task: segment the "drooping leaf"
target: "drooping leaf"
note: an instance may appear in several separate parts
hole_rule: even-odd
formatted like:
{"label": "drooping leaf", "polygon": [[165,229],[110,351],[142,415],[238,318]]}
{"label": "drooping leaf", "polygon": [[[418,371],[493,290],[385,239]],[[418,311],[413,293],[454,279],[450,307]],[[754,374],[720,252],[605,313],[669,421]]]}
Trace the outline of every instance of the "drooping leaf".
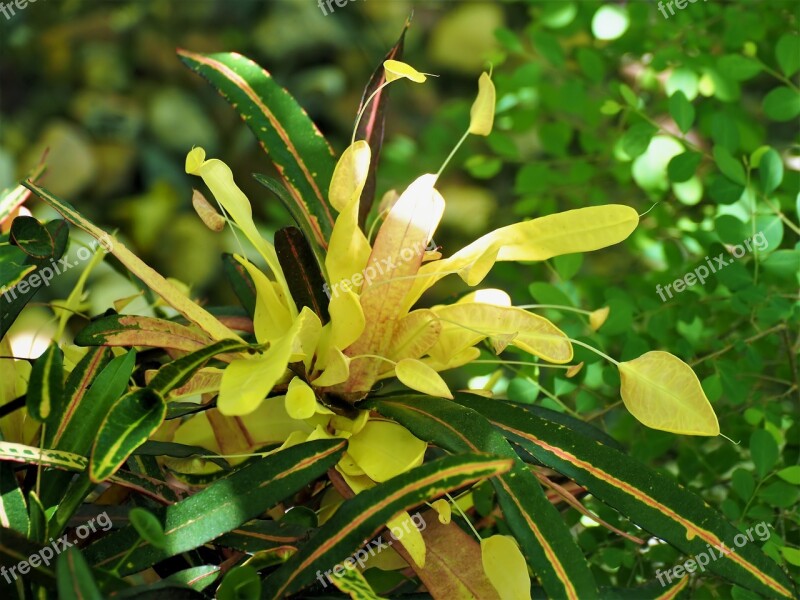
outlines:
{"label": "drooping leaf", "polygon": [[92,223],[67,202],[59,199],[47,190],[27,180],[24,185],[61,214],[66,219],[96,239],[106,248],[132,273],[138,277],[167,303],[189,320],[194,323],[215,340],[230,338],[239,338],[207,311],[187,297],[175,286],[142,261],[118,240]]}
{"label": "drooping leaf", "polygon": [[[95,346],[99,345],[129,347],[137,346],[154,347],[192,352],[214,342],[202,332],[184,325],[158,318],[133,315],[121,315],[113,314],[95,319],[75,336],[75,344],[81,346]],[[228,337],[233,338],[232,332]],[[243,343],[241,339],[236,341]]]}
{"label": "drooping leaf", "polygon": [[237,111],[250,128],[282,176],[297,207],[296,214],[302,215],[301,229],[325,249],[334,223],[333,215],[324,195],[334,169],[334,158],[329,145],[313,123],[288,92],[277,84],[268,72],[249,59],[236,53],[199,54],[180,49],[177,54],[187,66],[208,80]]}
{"label": "drooping leaf", "polygon": [[410,358],[405,358],[398,362],[395,368],[395,372],[398,379],[408,387],[414,390],[434,396],[452,399],[452,395],[446,383],[442,378],[433,368],[418,360]]}
{"label": "drooping leaf", "polygon": [[[512,441],[520,446],[545,465],[563,474],[586,488],[592,495],[620,512],[640,527],[671,544],[689,556],[708,551],[708,546],[732,550],[734,537],[740,532],[698,496],[680,486],[669,476],[651,470],[631,456],[577,433],[502,402],[487,403],[483,398],[458,393],[454,401],[486,416]],[[738,584],[770,597],[793,597],[792,584],[778,566],[754,544],[747,544],[712,560],[707,569]]]}
{"label": "drooping leaf", "polygon": [[509,460],[466,453],[461,455],[442,458],[416,468],[394,478],[380,486],[367,489],[341,505],[333,515],[302,548],[265,580],[265,587],[268,598],[277,599],[296,591],[315,580],[315,571],[328,569],[342,558],[362,546],[363,540],[368,539],[383,527],[385,523],[400,511],[407,510],[426,500],[435,498],[450,490],[464,486],[484,478],[502,474],[512,466]]}
{"label": "drooping leaf", "polygon": [[495,87],[488,73],[484,72],[479,79],[479,91],[476,99],[471,107],[470,116],[470,123],[468,131],[474,135],[488,136],[491,132],[494,119],[496,96]]}
{"label": "drooping leaf", "polygon": [[141,388],[125,395],[112,406],[97,432],[90,459],[90,476],[93,482],[102,482],[117,471],[134,450],[150,437],[162,423],[166,414],[166,403],[161,395],[148,388]]}
{"label": "drooping leaf", "polygon": [[633,360],[619,363],[618,367],[621,380],[621,394],[624,404],[631,414],[648,427],[681,434],[714,436],[719,435],[719,425],[715,414],[696,375],[688,365],[670,353],[659,351],[651,351]]}
{"label": "drooping leaf", "polygon": [[[136,548],[120,571],[123,575],[139,571],[166,558],[201,546],[235,529],[310,483],[323,474],[340,459],[344,446],[343,440],[318,440],[291,447],[251,463],[218,480],[199,492],[165,509],[153,511],[163,524],[167,542],[165,549],[158,549],[145,542]],[[138,538],[137,532],[130,526],[105,537],[87,548],[87,558],[98,567],[114,566]]]}

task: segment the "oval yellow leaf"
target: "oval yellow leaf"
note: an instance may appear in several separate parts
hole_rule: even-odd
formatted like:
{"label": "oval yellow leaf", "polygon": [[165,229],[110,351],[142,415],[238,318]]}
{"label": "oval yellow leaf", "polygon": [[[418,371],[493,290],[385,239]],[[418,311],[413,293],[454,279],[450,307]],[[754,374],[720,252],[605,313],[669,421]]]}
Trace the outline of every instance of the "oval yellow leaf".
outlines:
{"label": "oval yellow leaf", "polygon": [[590,326],[593,331],[597,331],[605,322],[610,312],[610,308],[607,305],[590,313],[589,318]]}
{"label": "oval yellow leaf", "polygon": [[363,429],[349,438],[347,452],[364,472],[374,481],[382,482],[422,464],[427,444],[416,437],[404,427],[394,422],[372,420],[367,422]]}
{"label": "oval yellow leaf", "polygon": [[368,143],[362,139],[350,145],[342,154],[334,169],[329,188],[329,203],[339,212],[343,211],[355,195],[360,196],[368,175],[371,156],[371,151]]}
{"label": "oval yellow leaf", "polygon": [[451,507],[449,501],[445,499],[439,499],[432,503],[431,507],[437,512],[439,521],[443,524],[447,524],[451,522],[452,512]]}
{"label": "oval yellow leaf", "polygon": [[434,369],[426,364],[418,360],[407,358],[398,362],[395,368],[395,373],[398,379],[408,387],[417,391],[433,396],[454,399],[446,383]]}
{"label": "oval yellow leaf", "polygon": [[426,80],[426,76],[407,64],[403,62],[395,60],[384,60],[384,66],[387,83],[401,78],[405,78],[417,83],[424,83]]}
{"label": "oval yellow leaf", "polygon": [[484,72],[479,79],[479,91],[476,99],[471,107],[470,118],[469,133],[476,135],[487,136],[491,133],[495,112],[496,94],[494,85],[488,73]]}
{"label": "oval yellow leaf", "polygon": [[287,414],[292,418],[300,420],[310,418],[315,414],[317,403],[315,394],[312,388],[307,385],[301,378],[294,377],[289,384],[285,398],[285,405]]}
{"label": "oval yellow leaf", "polygon": [[483,568],[485,573],[502,600],[531,600],[530,590],[531,582],[528,572],[526,561],[513,537],[504,535],[494,535],[481,541],[481,553]]}
{"label": "oval yellow leaf", "polygon": [[635,418],[648,427],[675,433],[690,435],[718,436],[720,431],[717,418],[694,371],[684,362],[672,354],[661,351],[651,351],[633,360],[620,363],[618,367],[621,379],[621,396],[626,407]]}
{"label": "oval yellow leaf", "polygon": [[393,538],[401,543],[416,565],[421,568],[425,568],[426,550],[426,546],[422,535],[411,515],[407,512],[403,512],[386,522],[386,526],[390,531]]}

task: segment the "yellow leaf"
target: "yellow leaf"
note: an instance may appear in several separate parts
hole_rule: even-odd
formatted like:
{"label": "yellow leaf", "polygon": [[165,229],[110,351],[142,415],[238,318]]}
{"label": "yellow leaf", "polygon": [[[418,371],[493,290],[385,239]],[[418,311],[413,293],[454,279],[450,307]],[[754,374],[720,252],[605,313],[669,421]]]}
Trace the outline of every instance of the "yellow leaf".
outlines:
{"label": "yellow leaf", "polygon": [[386,421],[370,420],[365,425],[363,429],[349,439],[347,451],[366,474],[375,482],[382,482],[422,464],[427,444],[413,435],[404,427],[393,422]]}
{"label": "yellow leaf", "polygon": [[398,322],[389,346],[389,353],[387,358],[396,362],[406,358],[418,358],[424,355],[435,343],[442,329],[441,323],[433,312],[428,309],[421,309],[409,313]]}
{"label": "yellow leaf", "polygon": [[421,533],[416,524],[408,512],[405,511],[389,520],[386,524],[391,533],[393,538],[399,541],[417,566],[421,568],[425,568],[426,548],[425,542]]}
{"label": "yellow leaf", "polygon": [[386,81],[390,82],[401,78],[405,78],[417,83],[422,83],[426,81],[426,76],[407,64],[396,60],[387,60],[383,62],[385,71]]}
{"label": "yellow leaf", "polygon": [[450,523],[451,519],[452,510],[449,501],[445,499],[439,499],[431,504],[432,508],[437,512],[440,523],[445,524]]}
{"label": "yellow leaf", "polygon": [[479,284],[497,261],[540,261],[560,255],[597,250],[621,242],[629,236],[638,223],[638,214],[633,208],[623,205],[607,205],[572,210],[506,226],[485,235],[448,258],[428,263],[422,266],[410,292],[403,303],[403,309],[407,311],[431,285],[448,274],[455,271],[470,287]]}
{"label": "yellow leaf", "polygon": [[291,297],[274,246],[265,240],[259,233],[253,221],[251,205],[246,196],[236,184],[230,169],[225,163],[217,159],[205,160],[206,155],[203,148],[197,147],[187,154],[185,168],[186,173],[196,175],[201,177],[215,198],[238,226],[251,243],[262,256],[284,292],[293,316],[297,316],[297,310]]}
{"label": "yellow leaf", "polygon": [[478,303],[457,304],[432,308],[442,321],[443,328],[438,340],[428,353],[441,363],[488,337],[493,338],[499,346],[507,342],[547,361],[559,364],[569,362],[573,355],[572,347],[566,335],[547,319],[518,308]]}
{"label": "yellow leaf", "polygon": [[335,347],[329,349],[325,368],[321,374],[311,382],[316,387],[328,387],[338,385],[346,381],[349,375],[349,367],[350,359]]}
{"label": "yellow leaf", "polygon": [[407,358],[398,362],[395,368],[395,372],[398,379],[403,383],[410,388],[432,396],[441,397],[452,399],[453,397],[446,383],[436,371],[426,364],[418,360]]}
{"label": "yellow leaf", "polygon": [[315,394],[312,388],[307,385],[301,378],[295,376],[289,384],[285,400],[285,405],[287,414],[294,419],[306,419],[312,417],[316,411],[317,402]]}
{"label": "yellow leaf", "polygon": [[513,537],[505,535],[494,535],[481,541],[481,553],[483,568],[492,585],[500,596],[501,600],[530,600],[531,596],[530,592],[531,582],[525,559]]}
{"label": "yellow leaf", "polygon": [[420,360],[438,372],[459,367],[469,363],[480,357],[480,349],[473,347],[468,347],[460,352],[444,357],[440,360],[432,356]]}
{"label": "yellow leaf", "polygon": [[470,117],[469,133],[476,135],[487,136],[491,133],[494,118],[496,98],[495,87],[488,73],[484,72],[479,79],[479,90],[478,95],[471,108]]}
{"label": "yellow leaf", "polygon": [[626,407],[633,416],[648,427],[680,434],[693,435],[718,436],[720,431],[717,418],[693,370],[685,363],[670,353],[659,351],[651,351],[631,361],[623,362],[618,365],[621,381],[621,396]]}
{"label": "yellow leaf", "polygon": [[254,318],[254,329],[257,341],[261,343],[271,342],[285,335],[292,323],[292,317],[288,308],[281,300],[271,282],[259,269],[248,260],[238,255],[234,255],[235,259],[245,268],[252,279],[256,288],[256,302]]}
{"label": "yellow leaf", "polygon": [[364,330],[365,324],[365,318],[358,295],[352,291],[341,291],[337,290],[331,298],[329,305],[329,310],[331,321],[331,342],[334,347],[340,350],[344,350],[359,338]]}
{"label": "yellow leaf", "polygon": [[302,330],[308,326],[309,321],[315,321],[321,327],[318,316],[307,307],[303,307],[302,311],[286,334],[281,338],[273,342],[265,353],[258,357],[235,360],[230,363],[223,373],[218,401],[218,407],[221,413],[228,416],[240,416],[253,412],[278,381],[284,376],[289,362],[296,350],[295,343]]}
{"label": "yellow leaf", "polygon": [[211,230],[218,233],[224,229],[226,222],[224,217],[218,213],[216,209],[211,205],[202,193],[193,188],[192,204],[195,211],[205,225]]}
{"label": "yellow leaf", "polygon": [[584,365],[583,361],[579,363],[571,366],[567,369],[565,374],[567,378],[571,378],[575,376],[580,372]]}
{"label": "yellow leaf", "polygon": [[604,323],[609,315],[610,309],[608,306],[606,306],[591,312],[589,316],[590,326],[593,331],[597,331]]}
{"label": "yellow leaf", "polygon": [[368,143],[362,139],[354,143],[345,150],[336,165],[329,188],[329,201],[334,208],[340,212],[350,203],[353,197],[360,197],[362,191],[368,175],[371,156],[371,151]]}

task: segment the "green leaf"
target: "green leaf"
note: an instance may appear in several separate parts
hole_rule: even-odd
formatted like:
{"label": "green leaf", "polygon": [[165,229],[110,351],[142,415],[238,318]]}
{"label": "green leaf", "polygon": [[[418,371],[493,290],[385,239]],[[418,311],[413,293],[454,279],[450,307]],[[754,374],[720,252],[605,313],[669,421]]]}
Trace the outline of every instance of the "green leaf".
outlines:
{"label": "green leaf", "polygon": [[308,540],[309,535],[314,529],[292,522],[287,522],[286,516],[279,521],[265,520],[255,520],[245,524],[216,539],[216,544],[249,553],[253,553],[280,548],[284,548],[291,551],[296,551],[300,544]]}
{"label": "green leaf", "polygon": [[673,182],[678,183],[687,181],[693,177],[702,159],[702,155],[698,152],[688,151],[673,157],[670,161],[667,168],[668,177]]}
{"label": "green leaf", "polygon": [[520,544],[527,561],[540,578],[549,597],[597,597],[596,585],[582,554],[552,503],[546,498],[539,483],[503,436],[476,412],[445,400],[420,396],[401,396],[382,399],[367,404],[382,415],[397,421],[418,437],[460,456],[468,452],[478,452],[509,458],[515,463],[510,472],[491,480],[506,521]]}
{"label": "green leaf", "polygon": [[217,590],[216,597],[219,600],[260,600],[262,589],[261,581],[256,570],[252,567],[248,566],[239,566],[233,568],[226,574]]}
{"label": "green leaf", "polygon": [[767,94],[763,103],[763,110],[767,117],[771,120],[780,122],[789,121],[800,115],[800,94],[787,87],[777,87]]}
{"label": "green leaf", "polygon": [[772,434],[765,430],[757,430],[752,433],[750,440],[750,450],[752,459],[759,477],[763,479],[771,470],[776,463],[779,457],[779,448]]}
{"label": "green leaf", "polygon": [[783,546],[780,550],[782,555],[787,562],[792,565],[796,566],[800,566],[800,550]]}
{"label": "green leaf", "polygon": [[299,229],[292,227],[286,227],[277,231],[275,235],[275,247],[278,258],[286,278],[290,292],[299,311],[305,306],[309,307],[320,319],[324,326],[330,319],[328,311],[328,305],[329,301],[324,292],[325,279],[323,277],[320,265],[317,261],[308,242]]}
{"label": "green leaf", "polygon": [[265,580],[266,598],[277,599],[297,591],[315,580],[315,571],[328,569],[362,546],[365,539],[369,539],[399,512],[407,510],[423,502],[437,498],[452,490],[457,489],[483,479],[507,472],[512,464],[511,460],[469,453],[441,458],[415,468],[372,488],[365,490],[341,504],[332,517],[320,527],[312,538]]}
{"label": "green leaf", "polygon": [[234,258],[232,254],[225,253],[223,256],[223,269],[228,280],[231,284],[233,290],[247,314],[252,319],[254,318],[256,302],[256,288],[251,276],[243,265]]}
{"label": "green leaf", "polygon": [[[593,496],[617,510],[639,526],[672,545],[684,554],[691,555],[706,551],[708,545],[733,547],[735,536],[740,532],[698,496],[677,484],[671,477],[651,470],[627,454],[590,440],[564,427],[554,424],[499,401],[487,402],[482,398],[465,394],[456,394],[455,401],[486,416],[513,442],[519,445],[547,467],[554,469],[585,487]],[[793,597],[792,584],[779,567],[754,544],[747,544],[708,564],[707,569],[736,583],[770,597]]]}
{"label": "green leaf", "polygon": [[90,568],[85,559],[77,548],[72,547],[67,549],[64,553],[59,555],[56,565],[56,573],[58,588],[58,596],[60,600],[103,600],[103,597],[95,581]]}
{"label": "green leaf", "polygon": [[163,442],[152,440],[148,440],[136,449],[134,454],[140,456],[166,456],[182,458],[190,458],[196,456],[202,456],[204,459],[225,469],[230,469],[230,465],[224,458],[217,456],[212,452],[202,447],[182,444],[173,442]]}
{"label": "green leaf", "polygon": [[733,182],[743,186],[746,184],[746,174],[741,161],[735,159],[727,149],[721,146],[715,146],[713,150],[713,155],[716,163],[722,173]]}
{"label": "green leaf", "polygon": [[783,179],[784,171],[783,161],[777,151],[771,148],[760,157],[759,167],[760,179],[762,188],[767,195],[779,187]]}
{"label": "green leaf", "polygon": [[217,565],[204,565],[186,569],[173,574],[166,578],[166,581],[186,586],[198,591],[201,591],[210,585],[214,583],[221,573],[221,567]]}
{"label": "green leaf", "polygon": [[19,487],[14,470],[13,465],[4,462],[0,462],[0,514],[4,515],[4,525],[19,532],[27,537],[30,527],[30,521],[24,494]]}
{"label": "green leaf", "polygon": [[657,129],[649,123],[644,122],[633,125],[623,136],[621,142],[623,151],[632,159],[642,155],[647,149]]}
{"label": "green leaf", "polygon": [[734,182],[721,174],[715,173],[711,176],[708,190],[710,195],[714,201],[720,204],[731,204],[739,200],[744,190],[744,186]]}
{"label": "green leaf", "polygon": [[18,216],[12,223],[10,233],[10,241],[19,248],[27,255],[34,259],[45,259],[51,256],[55,253],[55,241],[50,233],[45,226],[36,219],[29,216]]}
{"label": "green leaf", "polygon": [[788,77],[792,77],[800,68],[800,36],[790,33],[786,33],[778,39],[775,48],[776,59],[783,73]]}
{"label": "green leaf", "polygon": [[682,91],[676,91],[669,99],[669,111],[675,122],[683,133],[687,133],[691,128],[695,118],[695,110],[693,106]]}
{"label": "green leaf", "polygon": [[800,466],[795,465],[782,469],[777,472],[778,477],[791,484],[800,485]]}
{"label": "green leaf", "polygon": [[271,75],[251,60],[237,53],[199,54],[179,49],[179,55],[184,64],[205,78],[233,106],[255,135],[282,177],[302,219],[300,226],[316,243],[325,248],[333,227],[334,217],[326,197],[335,162],[330,146],[305,112],[288,92],[275,82]]}
{"label": "green leaf", "polygon": [[64,391],[63,353],[57,343],[53,342],[35,362],[31,371],[26,401],[26,406],[30,415],[35,419],[41,422],[51,422],[54,415],[58,417]]}
{"label": "green leaf", "polygon": [[751,58],[738,54],[721,56],[718,64],[720,73],[727,78],[737,81],[742,81],[749,80],[762,71],[762,67],[759,62]]}
{"label": "green leaf", "polygon": [[624,84],[620,84],[619,89],[621,95],[628,105],[634,108],[637,108],[639,104],[639,100],[635,93],[628,85]]}
{"label": "green leaf", "polygon": [[[166,508],[153,511],[163,524],[167,542],[165,549],[158,549],[145,542],[136,547],[120,570],[123,575],[134,573],[165,559],[201,546],[239,527],[320,477],[341,458],[345,442],[337,439],[306,442],[254,461],[223,477],[191,496]],[[127,527],[101,539],[87,548],[87,556],[94,565],[107,568],[116,564],[139,537],[135,529]]]}
{"label": "green leaf", "polygon": [[167,541],[162,526],[157,517],[147,510],[140,507],[135,507],[130,510],[128,516],[131,524],[138,533],[141,538],[154,547],[162,549],[166,546]]}
{"label": "green leaf", "polygon": [[353,600],[384,600],[378,596],[369,584],[363,574],[357,569],[351,569],[345,568],[338,574],[332,574],[331,581],[338,590],[346,594]]}
{"label": "green leaf", "polygon": [[102,482],[118,470],[134,450],[148,439],[162,423],[166,414],[166,404],[162,395],[148,388],[142,388],[127,394],[113,405],[97,432],[90,459],[90,476],[93,482]]}

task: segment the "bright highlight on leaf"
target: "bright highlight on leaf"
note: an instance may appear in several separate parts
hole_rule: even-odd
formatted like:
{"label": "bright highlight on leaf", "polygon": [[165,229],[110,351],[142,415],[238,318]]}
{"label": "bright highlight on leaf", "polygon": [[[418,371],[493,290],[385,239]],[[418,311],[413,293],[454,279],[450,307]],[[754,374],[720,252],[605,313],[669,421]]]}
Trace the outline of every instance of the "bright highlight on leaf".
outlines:
{"label": "bright highlight on leaf", "polygon": [[495,535],[481,540],[481,555],[484,571],[502,600],[526,600],[531,598],[530,589],[531,582],[528,572],[526,561],[513,537],[504,535]]}
{"label": "bright highlight on leaf", "polygon": [[417,83],[424,83],[427,79],[425,75],[404,62],[389,59],[384,62],[384,67],[386,74],[386,81],[391,82],[401,78],[405,78]]}
{"label": "bright highlight on leaf", "polygon": [[441,377],[433,368],[418,360],[407,358],[397,363],[395,370],[398,379],[408,387],[417,391],[434,396],[452,399],[453,397],[447,385]]}
{"label": "bright highlight on leaf", "polygon": [[633,416],[648,427],[680,434],[691,435],[718,436],[720,432],[717,418],[693,370],[685,363],[670,353],[659,351],[651,351],[634,360],[620,363],[618,367],[621,379],[621,396],[626,407]]}
{"label": "bright highlight on leaf", "polygon": [[470,117],[469,133],[476,135],[487,136],[491,133],[495,113],[496,95],[494,84],[488,74],[484,71],[479,78],[479,90],[478,95],[471,108]]}

